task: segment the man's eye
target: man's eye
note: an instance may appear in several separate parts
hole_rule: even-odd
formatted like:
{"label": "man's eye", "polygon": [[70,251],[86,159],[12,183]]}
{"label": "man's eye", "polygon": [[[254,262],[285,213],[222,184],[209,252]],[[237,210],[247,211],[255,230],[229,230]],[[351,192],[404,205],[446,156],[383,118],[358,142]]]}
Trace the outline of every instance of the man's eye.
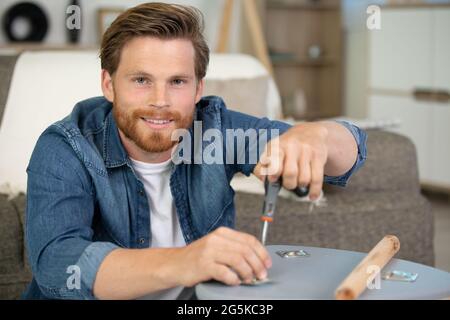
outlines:
{"label": "man's eye", "polygon": [[185,80],[181,79],[174,79],[172,82],[173,84],[178,86],[184,84],[185,82]]}
{"label": "man's eye", "polygon": [[148,83],[147,79],[144,77],[138,77],[134,79],[135,82],[140,85],[143,85]]}

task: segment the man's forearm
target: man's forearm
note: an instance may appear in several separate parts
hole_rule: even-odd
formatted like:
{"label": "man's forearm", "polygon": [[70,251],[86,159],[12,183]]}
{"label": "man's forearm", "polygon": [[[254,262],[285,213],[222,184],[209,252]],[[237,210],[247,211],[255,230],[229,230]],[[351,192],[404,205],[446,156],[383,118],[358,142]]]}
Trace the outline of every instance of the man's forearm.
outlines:
{"label": "man's forearm", "polygon": [[320,122],[328,131],[328,136],[327,140],[328,148],[328,158],[324,170],[324,174],[330,176],[339,176],[344,174],[351,169],[357,159],[358,147],[354,137],[348,129],[340,123],[332,121],[322,121]]}
{"label": "man's forearm", "polygon": [[150,293],[182,285],[176,275],[181,273],[176,269],[180,267],[177,261],[177,254],[179,254],[180,248],[150,248],[148,249],[117,249],[111,252],[104,260],[99,268],[93,288],[94,296],[99,299],[135,299]]}

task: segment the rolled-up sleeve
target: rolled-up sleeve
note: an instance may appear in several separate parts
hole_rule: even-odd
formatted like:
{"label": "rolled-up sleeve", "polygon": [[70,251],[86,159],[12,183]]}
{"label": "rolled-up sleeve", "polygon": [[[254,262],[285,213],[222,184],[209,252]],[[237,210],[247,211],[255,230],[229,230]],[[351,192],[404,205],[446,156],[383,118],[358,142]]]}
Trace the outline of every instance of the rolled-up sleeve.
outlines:
{"label": "rolled-up sleeve", "polygon": [[344,174],[340,176],[324,176],[324,182],[330,184],[346,187],[349,179],[364,163],[367,157],[367,149],[366,145],[367,139],[367,133],[355,125],[349,122],[341,120],[335,120],[339,123],[347,128],[351,133],[355,139],[358,148],[358,152],[356,160],[354,164],[351,169]]}
{"label": "rolled-up sleeve", "polygon": [[81,280],[80,293],[83,298],[90,299],[96,299],[93,295],[93,288],[97,272],[102,262],[107,255],[113,250],[118,248],[118,246],[114,244],[107,242],[94,242],[89,244],[83,252],[80,258],[76,264],[79,268],[81,275]]}
{"label": "rolled-up sleeve", "polygon": [[29,258],[34,278],[43,294],[50,299],[95,299],[93,292],[93,286],[97,272],[104,258],[119,246],[108,242],[93,242],[93,231],[92,226],[95,201],[90,180],[86,170],[76,156],[73,150],[62,137],[55,134],[48,133],[41,136],[33,152],[27,171],[28,176],[27,195],[26,241],[28,248]]}

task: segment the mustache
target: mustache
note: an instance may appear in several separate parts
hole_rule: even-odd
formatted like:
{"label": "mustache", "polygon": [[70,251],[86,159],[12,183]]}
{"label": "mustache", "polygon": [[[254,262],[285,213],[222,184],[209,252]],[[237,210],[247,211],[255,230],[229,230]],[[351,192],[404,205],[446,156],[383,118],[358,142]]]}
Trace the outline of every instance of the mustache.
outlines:
{"label": "mustache", "polygon": [[136,110],[132,113],[132,117],[136,119],[137,118],[149,118],[166,119],[170,119],[176,121],[180,120],[181,119],[181,115],[180,113],[176,111],[162,110],[154,110],[148,109],[144,110],[140,109],[142,110]]}

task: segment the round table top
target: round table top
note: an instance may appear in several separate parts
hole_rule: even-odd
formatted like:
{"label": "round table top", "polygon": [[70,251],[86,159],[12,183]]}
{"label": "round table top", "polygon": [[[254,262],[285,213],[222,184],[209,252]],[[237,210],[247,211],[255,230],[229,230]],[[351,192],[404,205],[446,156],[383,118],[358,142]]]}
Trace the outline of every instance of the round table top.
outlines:
{"label": "round table top", "polygon": [[[273,266],[267,271],[270,282],[254,286],[243,285],[237,286],[228,286],[222,283],[215,281],[204,282],[196,286],[196,292],[198,299],[224,300],[293,299],[334,299],[334,293],[337,288],[348,275],[368,253],[323,248],[281,245],[266,246],[272,258]],[[441,299],[450,297],[450,273],[417,263],[394,258],[382,269],[381,274],[394,270],[415,273],[419,274],[414,282],[386,280],[380,279],[379,288],[367,289],[360,295],[358,299]],[[304,256],[284,258],[275,252],[287,250],[305,250],[310,256]]]}

